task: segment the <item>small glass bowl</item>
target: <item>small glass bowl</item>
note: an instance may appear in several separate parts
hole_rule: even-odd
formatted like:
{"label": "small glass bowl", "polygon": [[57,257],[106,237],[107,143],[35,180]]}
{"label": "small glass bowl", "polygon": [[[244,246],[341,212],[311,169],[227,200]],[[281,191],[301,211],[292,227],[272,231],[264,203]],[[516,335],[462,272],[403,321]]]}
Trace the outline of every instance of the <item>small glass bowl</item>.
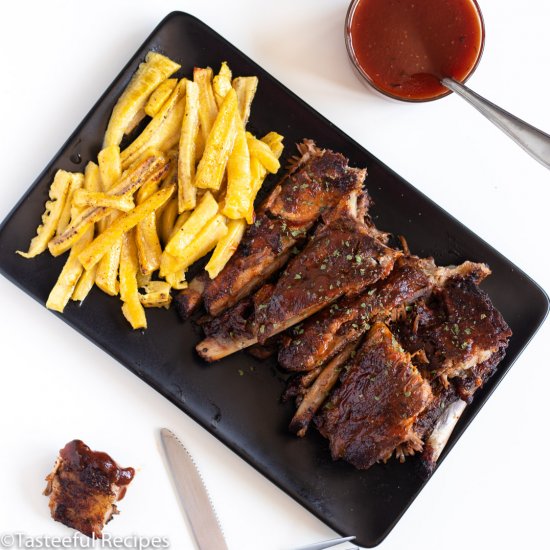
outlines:
{"label": "small glass bowl", "polygon": [[[351,30],[351,26],[355,11],[360,2],[369,0],[353,0],[349,6],[346,17],[345,24],[345,40],[347,52],[351,62],[362,83],[379,94],[390,99],[405,102],[417,103],[433,101],[444,97],[452,93],[450,89],[436,96],[427,98],[408,98],[394,95],[382,89],[375,84],[369,75],[360,64],[353,48]],[[485,28],[483,16],[479,6],[476,0],[470,0],[474,6],[479,17],[481,29],[481,42],[479,51],[475,62],[465,78],[459,82],[465,83],[469,79],[476,69],[482,56],[485,42]]]}

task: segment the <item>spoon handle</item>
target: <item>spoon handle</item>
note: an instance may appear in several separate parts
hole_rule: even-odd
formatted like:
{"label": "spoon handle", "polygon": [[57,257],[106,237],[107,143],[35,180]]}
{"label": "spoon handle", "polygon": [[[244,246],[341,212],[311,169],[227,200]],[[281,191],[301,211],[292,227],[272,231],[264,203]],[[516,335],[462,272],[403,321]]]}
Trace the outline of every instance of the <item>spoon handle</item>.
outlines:
{"label": "spoon handle", "polygon": [[488,119],[498,127],[530,155],[547,168],[550,169],[550,135],[536,128],[487,100],[462,84],[453,79],[445,78],[441,82],[445,86],[459,95],[468,102]]}

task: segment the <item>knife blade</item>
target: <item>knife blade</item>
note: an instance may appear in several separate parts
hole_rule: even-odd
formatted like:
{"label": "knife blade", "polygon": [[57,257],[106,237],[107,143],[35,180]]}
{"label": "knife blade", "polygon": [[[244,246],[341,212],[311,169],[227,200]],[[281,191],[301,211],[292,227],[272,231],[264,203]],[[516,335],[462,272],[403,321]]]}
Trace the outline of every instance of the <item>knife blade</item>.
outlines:
{"label": "knife blade", "polygon": [[162,445],[173,481],[181,504],[188,518],[195,539],[200,550],[227,550],[227,546],[217,517],[211,502],[206,488],[198,470],[189,452],[174,434],[166,428],[162,428],[160,433]]}

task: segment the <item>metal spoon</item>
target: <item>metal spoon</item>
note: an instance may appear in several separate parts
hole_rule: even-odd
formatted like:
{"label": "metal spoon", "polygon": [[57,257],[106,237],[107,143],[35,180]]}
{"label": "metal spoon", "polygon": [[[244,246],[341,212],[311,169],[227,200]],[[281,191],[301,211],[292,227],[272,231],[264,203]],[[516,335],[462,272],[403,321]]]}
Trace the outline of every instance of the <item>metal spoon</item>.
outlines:
{"label": "metal spoon", "polygon": [[451,78],[442,78],[441,83],[446,87],[459,95],[469,103],[506,134],[522,148],[535,159],[550,170],[550,135],[536,128],[501,108],[474,92],[470,89],[462,84]]}

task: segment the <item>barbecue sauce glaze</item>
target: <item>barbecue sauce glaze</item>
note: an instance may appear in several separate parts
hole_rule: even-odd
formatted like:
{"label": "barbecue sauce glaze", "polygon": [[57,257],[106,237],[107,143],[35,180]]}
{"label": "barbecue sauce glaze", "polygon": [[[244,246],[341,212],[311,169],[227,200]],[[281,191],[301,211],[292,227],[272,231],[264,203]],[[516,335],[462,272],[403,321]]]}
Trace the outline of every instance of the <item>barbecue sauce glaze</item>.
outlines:
{"label": "barbecue sauce glaze", "polygon": [[377,88],[390,95],[403,99],[422,100],[435,98],[446,93],[447,89],[439,83],[441,77],[451,77],[459,81],[464,80],[475,66],[481,52],[483,39],[483,27],[480,14],[473,0],[360,0],[353,13],[348,31],[351,37],[351,44],[358,63]]}
{"label": "barbecue sauce glaze", "polygon": [[108,480],[109,484],[114,484],[122,488],[118,500],[122,499],[126,491],[126,487],[132,480],[136,471],[132,468],[122,468],[106,453],[91,450],[86,444],[79,440],[73,440],[65,445],[65,447],[60,451],[60,455],[65,464],[71,469],[77,471],[83,470],[87,468],[94,470],[99,470]]}

